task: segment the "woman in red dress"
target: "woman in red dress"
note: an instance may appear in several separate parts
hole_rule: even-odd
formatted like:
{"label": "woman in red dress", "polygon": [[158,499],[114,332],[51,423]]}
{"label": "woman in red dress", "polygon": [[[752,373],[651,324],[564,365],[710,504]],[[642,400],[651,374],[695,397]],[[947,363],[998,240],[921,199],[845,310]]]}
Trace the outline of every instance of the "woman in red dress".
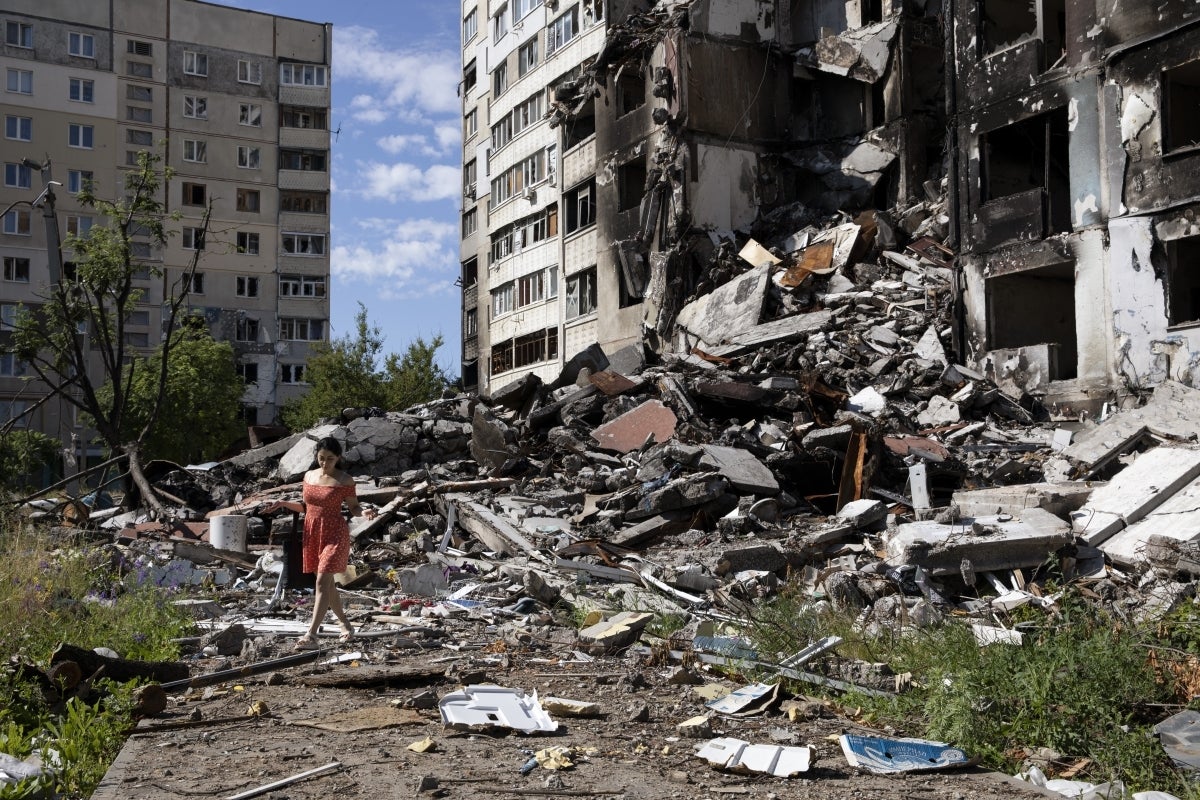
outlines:
{"label": "woman in red dress", "polygon": [[316,459],[318,466],[305,474],[303,481],[303,498],[305,509],[303,544],[303,571],[316,573],[316,592],[312,619],[308,631],[297,641],[296,650],[318,649],[317,636],[327,611],[332,610],[342,630],[338,642],[345,644],[354,638],[354,630],[344,612],[334,580],[335,575],[346,570],[350,551],[349,526],[342,513],[342,504],[346,503],[353,516],[363,515],[372,520],[376,512],[370,508],[364,511],[357,498],[353,479],[339,467],[342,450],[340,443],[332,437],[325,437],[317,442]]}

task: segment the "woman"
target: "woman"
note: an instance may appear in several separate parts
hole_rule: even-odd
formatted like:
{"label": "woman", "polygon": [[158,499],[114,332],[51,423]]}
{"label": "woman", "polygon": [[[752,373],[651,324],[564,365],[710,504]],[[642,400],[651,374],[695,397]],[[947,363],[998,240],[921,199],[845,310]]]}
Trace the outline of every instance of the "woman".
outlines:
{"label": "woman", "polygon": [[353,479],[340,468],[341,444],[330,436],[317,441],[316,460],[318,467],[305,473],[303,481],[303,499],[305,506],[305,517],[303,543],[303,571],[316,573],[316,593],[312,619],[308,630],[298,641],[295,647],[297,651],[318,649],[317,635],[327,610],[332,610],[339,623],[342,633],[338,640],[343,645],[354,639],[354,630],[346,616],[334,580],[335,575],[346,570],[350,551],[349,527],[342,513],[342,503],[346,503],[352,515],[373,519],[377,514],[372,508],[364,511],[357,498]]}

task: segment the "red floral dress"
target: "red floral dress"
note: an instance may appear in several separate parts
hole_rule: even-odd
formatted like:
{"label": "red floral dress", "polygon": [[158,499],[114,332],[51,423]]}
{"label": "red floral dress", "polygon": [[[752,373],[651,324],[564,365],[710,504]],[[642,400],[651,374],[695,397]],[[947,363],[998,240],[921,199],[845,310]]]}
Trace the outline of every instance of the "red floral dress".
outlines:
{"label": "red floral dress", "polygon": [[305,483],[303,487],[303,498],[305,505],[305,518],[303,544],[303,570],[307,573],[339,573],[346,570],[350,551],[349,525],[342,514],[342,502],[357,497],[354,484],[328,486]]}

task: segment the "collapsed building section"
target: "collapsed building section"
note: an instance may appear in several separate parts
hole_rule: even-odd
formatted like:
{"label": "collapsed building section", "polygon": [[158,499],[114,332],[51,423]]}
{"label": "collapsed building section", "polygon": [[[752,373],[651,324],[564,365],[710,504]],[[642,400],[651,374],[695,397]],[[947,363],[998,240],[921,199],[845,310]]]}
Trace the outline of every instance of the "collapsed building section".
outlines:
{"label": "collapsed building section", "polygon": [[1048,398],[1064,410],[1089,411],[1170,379],[1193,383],[1200,307],[1189,259],[1200,250],[1194,221],[1198,196],[1196,102],[1200,92],[1199,35],[1188,27],[1199,15],[1193,3],[1169,2],[1155,6],[1039,0],[1029,5],[980,0],[956,4],[953,17],[953,75],[948,84],[957,121],[955,230],[965,284],[963,316],[970,348],[982,370],[1002,385]]}
{"label": "collapsed building section", "polygon": [[[565,356],[598,342],[608,353],[643,342],[660,353],[672,348],[674,319],[684,303],[730,278],[730,258],[752,233],[771,242],[812,224],[830,226],[863,209],[919,208],[900,222],[912,232],[929,218],[943,172],[942,24],[935,3],[918,10],[899,3],[767,2],[614,0],[607,3],[491,3],[486,34],[468,37],[464,50],[464,103],[467,131],[463,244],[464,374],[468,386],[489,393],[531,374],[549,380],[559,374]],[[492,133],[486,144],[472,136],[485,113]],[[466,17],[483,20],[484,5],[467,2]]]}

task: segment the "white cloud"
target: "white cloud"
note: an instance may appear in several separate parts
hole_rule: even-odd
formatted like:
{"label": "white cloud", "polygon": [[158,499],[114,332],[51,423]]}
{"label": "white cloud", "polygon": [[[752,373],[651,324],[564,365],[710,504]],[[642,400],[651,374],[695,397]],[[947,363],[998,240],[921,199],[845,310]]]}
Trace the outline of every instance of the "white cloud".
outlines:
{"label": "white cloud", "polygon": [[[457,86],[461,79],[460,55],[452,50],[437,51],[401,50],[390,49],[381,41],[377,31],[360,25],[334,28],[334,61],[337,78],[363,81],[384,90],[372,102],[380,102],[389,110],[404,117],[416,110],[429,114],[457,114],[460,107]],[[356,119],[361,114],[368,114],[364,121],[376,121],[372,108],[359,106],[355,112]],[[355,98],[353,108],[360,98]]]}
{"label": "white cloud", "polygon": [[371,162],[359,165],[358,192],[368,199],[385,199],[390,202],[413,201],[421,202],[456,198],[461,190],[461,173],[458,167],[446,165],[433,165],[425,169],[411,163],[401,162],[389,164]]}
{"label": "white cloud", "polygon": [[402,220],[379,218],[360,220],[358,225],[365,231],[383,238],[357,241],[354,245],[333,247],[331,254],[331,271],[336,279],[350,281],[362,281],[374,284],[376,288],[375,296],[382,300],[408,299],[444,293],[451,290],[458,273],[458,232],[455,225],[431,219]]}
{"label": "white cloud", "polygon": [[444,123],[436,126],[434,131],[434,135],[440,148],[444,151],[453,148],[457,149],[461,144],[462,133],[461,126],[456,123]]}

